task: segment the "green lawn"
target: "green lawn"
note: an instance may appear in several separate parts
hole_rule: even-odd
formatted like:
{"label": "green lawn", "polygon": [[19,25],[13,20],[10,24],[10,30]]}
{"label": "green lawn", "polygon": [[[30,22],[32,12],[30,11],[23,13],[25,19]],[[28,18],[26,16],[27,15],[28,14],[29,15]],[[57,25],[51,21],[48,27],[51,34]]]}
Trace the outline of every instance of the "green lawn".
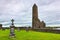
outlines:
{"label": "green lawn", "polygon": [[5,31],[0,30],[0,40],[60,40],[60,34],[49,33],[39,32],[31,31],[27,32],[24,30],[19,31],[15,30],[16,38],[10,38],[9,35],[9,30],[5,30]]}

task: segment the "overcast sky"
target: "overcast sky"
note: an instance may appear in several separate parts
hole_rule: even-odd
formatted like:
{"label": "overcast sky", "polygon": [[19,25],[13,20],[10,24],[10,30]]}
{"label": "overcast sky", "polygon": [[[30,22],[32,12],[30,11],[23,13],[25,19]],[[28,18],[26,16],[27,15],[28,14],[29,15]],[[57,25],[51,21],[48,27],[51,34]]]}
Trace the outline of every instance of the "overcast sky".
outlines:
{"label": "overcast sky", "polygon": [[60,0],[0,0],[0,23],[1,23],[5,26],[12,24],[11,23],[10,19],[11,21],[12,17],[15,21],[15,25],[18,26],[31,26],[32,24],[32,7],[34,4],[35,3],[38,7],[38,12],[40,21],[44,20],[43,21],[46,23],[47,27],[49,25],[58,25],[59,27],[60,23]]}

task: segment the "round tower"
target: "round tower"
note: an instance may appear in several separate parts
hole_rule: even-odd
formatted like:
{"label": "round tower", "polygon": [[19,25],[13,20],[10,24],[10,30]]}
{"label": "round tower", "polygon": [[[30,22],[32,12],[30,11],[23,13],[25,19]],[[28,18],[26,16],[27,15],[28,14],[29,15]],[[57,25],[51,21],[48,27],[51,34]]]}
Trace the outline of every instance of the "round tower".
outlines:
{"label": "round tower", "polygon": [[38,8],[36,4],[34,4],[32,8],[32,29],[33,29],[37,26],[36,22],[38,18]]}

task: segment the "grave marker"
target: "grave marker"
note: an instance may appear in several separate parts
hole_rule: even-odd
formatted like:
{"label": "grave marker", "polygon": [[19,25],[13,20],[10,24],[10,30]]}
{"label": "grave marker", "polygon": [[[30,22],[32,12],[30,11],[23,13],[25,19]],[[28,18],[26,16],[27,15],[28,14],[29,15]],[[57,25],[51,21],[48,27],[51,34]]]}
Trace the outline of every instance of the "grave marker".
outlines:
{"label": "grave marker", "polygon": [[15,28],[13,21],[14,22],[13,18],[11,21],[12,23],[10,27],[10,37],[15,37],[14,27]]}
{"label": "grave marker", "polygon": [[20,31],[20,27],[18,27],[18,31]]}

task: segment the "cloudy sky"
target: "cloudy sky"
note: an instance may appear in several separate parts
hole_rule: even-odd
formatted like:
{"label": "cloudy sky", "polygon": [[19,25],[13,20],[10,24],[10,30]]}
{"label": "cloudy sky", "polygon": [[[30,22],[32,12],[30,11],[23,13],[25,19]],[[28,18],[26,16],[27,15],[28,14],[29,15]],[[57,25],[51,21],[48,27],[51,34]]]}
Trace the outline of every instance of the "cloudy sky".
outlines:
{"label": "cloudy sky", "polygon": [[42,21],[43,20],[46,24],[46,26],[50,26],[55,25],[56,27],[56,25],[60,26],[60,0],[0,0],[0,23],[4,25],[2,26],[10,26],[11,22],[10,20],[12,19],[12,18],[16,21],[14,22],[16,26],[31,26],[32,24],[32,7],[34,4],[35,3],[38,7],[38,12],[40,21]]}

